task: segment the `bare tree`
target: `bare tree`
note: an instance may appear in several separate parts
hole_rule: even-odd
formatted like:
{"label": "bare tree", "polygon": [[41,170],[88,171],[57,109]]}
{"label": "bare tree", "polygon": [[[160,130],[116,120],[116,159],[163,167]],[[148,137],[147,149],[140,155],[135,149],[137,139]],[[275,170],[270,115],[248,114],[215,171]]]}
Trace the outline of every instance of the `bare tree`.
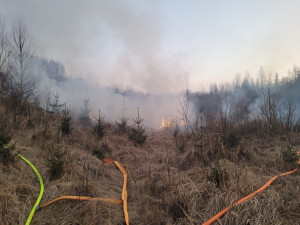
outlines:
{"label": "bare tree", "polygon": [[33,49],[30,35],[27,26],[20,20],[12,25],[11,42],[10,44],[12,52],[12,86],[11,95],[15,112],[15,122],[16,120],[16,116],[22,114],[26,109],[29,103],[33,103],[37,101],[37,97],[35,94],[36,86],[32,76],[31,75],[32,63],[33,53]]}
{"label": "bare tree", "polygon": [[90,115],[91,111],[91,110],[89,106],[89,100],[87,96],[87,88],[86,91],[86,97],[83,102],[84,104],[84,106],[82,110],[81,111],[80,119],[81,123],[84,128],[88,127],[91,123]]}
{"label": "bare tree", "polygon": [[264,68],[261,66],[258,72],[258,79],[257,77],[259,85],[261,88],[265,87],[267,82],[266,80],[266,76]]}
{"label": "bare tree", "polygon": [[6,51],[7,40],[6,39],[5,27],[3,23],[0,20],[0,76],[2,75],[3,71],[3,67],[5,58],[4,55]]}
{"label": "bare tree", "polygon": [[271,93],[271,89],[267,87],[267,91],[264,91],[263,94],[259,107],[260,109],[260,115],[263,120],[268,127],[270,134],[273,135],[274,131],[276,131],[277,126],[279,121],[279,110],[280,110],[279,106],[279,102],[278,97],[276,94],[277,93]]}
{"label": "bare tree", "polygon": [[286,105],[285,103],[284,106],[284,110],[285,112],[282,119],[281,119],[284,124],[283,125],[286,130],[287,131],[291,131],[292,127],[293,127],[295,114],[296,109],[296,105],[295,107],[294,105],[290,103],[291,104]]}
{"label": "bare tree", "polygon": [[1,21],[1,17],[0,19],[0,92],[5,91],[3,90],[7,91],[8,87],[8,75],[10,71],[9,60],[10,53],[9,44],[4,22]]}
{"label": "bare tree", "polygon": [[51,111],[50,110],[52,100],[53,90],[51,85],[50,85],[43,87],[42,96],[42,105],[47,112]]}
{"label": "bare tree", "polygon": [[176,127],[174,132],[173,135],[175,144],[177,149],[181,152],[185,152],[188,144],[193,135],[195,131],[193,127],[192,120],[192,112],[190,108],[190,93],[188,89],[187,88],[184,94],[183,92],[179,98],[179,104],[180,106],[178,110],[179,116],[179,123],[183,125],[183,130],[181,131],[179,130],[179,126]]}

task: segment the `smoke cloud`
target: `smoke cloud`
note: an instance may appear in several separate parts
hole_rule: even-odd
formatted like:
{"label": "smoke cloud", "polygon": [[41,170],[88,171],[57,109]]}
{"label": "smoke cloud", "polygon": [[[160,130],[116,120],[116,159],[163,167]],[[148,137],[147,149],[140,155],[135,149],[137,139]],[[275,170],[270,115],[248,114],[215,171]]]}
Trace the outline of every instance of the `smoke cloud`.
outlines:
{"label": "smoke cloud", "polygon": [[101,85],[109,85],[115,83],[120,83],[124,86],[128,85],[144,92],[159,93],[176,93],[187,85],[187,71],[181,55],[167,55],[161,47],[161,39],[163,27],[161,16],[155,2],[140,5],[131,1],[99,1],[95,0],[87,1],[75,1],[71,0],[61,1],[55,0],[46,2],[30,0],[20,2],[14,0],[1,2],[0,14],[9,22],[21,17],[31,29],[34,39],[36,54],[45,57],[61,61],[65,65],[68,76],[88,79],[91,83]]}
{"label": "smoke cloud", "polygon": [[215,81],[219,82],[232,80],[236,72],[249,71],[254,77],[261,64],[273,72],[279,72],[280,78],[297,63],[299,48],[298,41],[300,34],[296,28],[299,17],[297,1],[286,3],[278,1],[255,1],[251,4],[232,1],[221,3],[213,1],[205,2],[198,1],[186,3],[182,1],[158,1],[110,0],[104,1],[92,0],[86,1],[74,0],[54,1],[16,0],[0,0],[0,19],[5,21],[8,27],[16,20],[20,18],[27,24],[31,32],[36,55],[62,62],[66,71],[67,81],[58,83],[50,79],[41,70],[38,74],[41,90],[48,85],[62,90],[62,97],[75,111],[80,109],[87,88],[94,115],[99,107],[104,115],[113,121],[122,114],[123,96],[115,93],[107,87],[114,85],[123,88],[129,88],[141,94],[128,96],[125,99],[128,116],[135,116],[136,107],[140,107],[142,116],[144,115],[149,124],[157,123],[165,116],[176,116],[178,109],[178,94],[188,86],[197,89]]}

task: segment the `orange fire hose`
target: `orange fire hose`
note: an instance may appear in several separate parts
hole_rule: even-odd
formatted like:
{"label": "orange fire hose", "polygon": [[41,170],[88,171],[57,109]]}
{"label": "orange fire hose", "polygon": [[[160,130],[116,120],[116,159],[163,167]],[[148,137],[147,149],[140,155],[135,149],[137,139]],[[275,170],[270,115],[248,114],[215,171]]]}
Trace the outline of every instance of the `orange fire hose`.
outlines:
{"label": "orange fire hose", "polygon": [[127,188],[126,190],[127,182],[127,172],[124,168],[119,162],[112,160],[114,159],[107,158],[109,159],[104,159],[104,163],[115,163],[116,165],[120,170],[123,174],[124,180],[122,192],[122,200],[116,199],[106,198],[94,197],[74,196],[62,196],[54,199],[42,205],[37,207],[37,209],[41,209],[42,208],[50,205],[57,201],[62,200],[67,200],[65,199],[74,200],[79,200],[92,201],[99,200],[109,202],[120,205],[124,204],[123,205],[124,213],[126,225],[129,225],[129,217],[127,207]]}
{"label": "orange fire hose", "polygon": [[127,172],[124,168],[118,161],[114,161],[114,160],[109,158],[104,160],[104,163],[110,163],[114,162],[116,165],[120,170],[123,174],[124,179],[122,193],[123,207],[125,219],[126,225],[129,225],[129,218],[127,206],[127,176]]}
{"label": "orange fire hose", "polygon": [[[222,217],[224,215],[225,215],[228,210],[233,207],[239,204],[244,202],[250,198],[256,195],[260,192],[264,190],[272,184],[277,178],[287,175],[289,175],[296,172],[298,168],[294,169],[294,170],[279,174],[280,175],[275,176],[271,179],[264,185],[263,186],[247,196],[241,199],[236,202],[230,207],[228,207],[223,210],[210,219],[206,222],[201,225],[208,225],[212,224]],[[297,154],[299,158],[298,165],[300,165],[300,151],[298,151]]]}
{"label": "orange fire hose", "polygon": [[56,198],[40,206],[39,208],[42,208],[50,205],[57,201],[62,200],[79,200],[92,201],[99,200],[109,202],[120,205],[122,205],[122,200],[106,198],[94,197],[75,196],[63,196]]}

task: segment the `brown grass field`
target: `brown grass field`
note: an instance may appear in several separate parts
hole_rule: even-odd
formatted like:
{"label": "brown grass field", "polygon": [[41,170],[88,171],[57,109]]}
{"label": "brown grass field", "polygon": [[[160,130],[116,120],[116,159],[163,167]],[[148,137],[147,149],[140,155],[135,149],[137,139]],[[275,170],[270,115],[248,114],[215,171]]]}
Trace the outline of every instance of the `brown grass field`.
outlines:
{"label": "brown grass field", "polygon": [[[283,136],[268,138],[260,138],[253,136],[242,137],[238,145],[230,148],[224,147],[216,135],[205,133],[206,140],[201,154],[195,154],[197,151],[190,140],[187,144],[186,152],[182,153],[176,147],[173,136],[173,128],[146,131],[148,137],[146,143],[140,146],[136,146],[129,141],[126,134],[116,134],[114,125],[107,125],[105,129],[105,137],[98,141],[89,129],[74,128],[70,137],[61,137],[58,133],[57,128],[59,123],[57,118],[46,115],[51,122],[45,122],[43,112],[36,112],[31,116],[36,128],[30,129],[26,128],[25,121],[15,133],[12,139],[17,142],[15,151],[20,153],[35,165],[44,180],[45,189],[41,204],[63,195],[77,195],[121,199],[123,179],[122,174],[114,164],[106,164],[91,153],[94,146],[104,151],[106,158],[111,158],[120,162],[128,172],[128,208],[130,224],[138,225],[145,224],[202,224],[223,209],[262,186],[270,179],[276,175],[296,168],[296,163],[288,163],[284,161],[282,152],[292,144],[294,152],[299,150],[300,139],[298,134],[290,134],[290,142]],[[300,224],[300,170],[295,173],[279,178],[266,190],[244,203],[230,209],[228,213],[214,224],[226,225],[243,224],[277,224]],[[38,179],[30,167],[17,156],[15,162],[8,165],[0,165],[0,225],[9,224],[24,224],[37,198],[40,189]],[[100,224],[124,224],[124,216],[122,206],[100,201],[89,201],[61,200],[36,212],[31,223],[39,225]],[[66,149],[64,173],[61,178],[54,180],[49,180],[49,173],[45,161],[50,155],[50,151],[54,148]]]}

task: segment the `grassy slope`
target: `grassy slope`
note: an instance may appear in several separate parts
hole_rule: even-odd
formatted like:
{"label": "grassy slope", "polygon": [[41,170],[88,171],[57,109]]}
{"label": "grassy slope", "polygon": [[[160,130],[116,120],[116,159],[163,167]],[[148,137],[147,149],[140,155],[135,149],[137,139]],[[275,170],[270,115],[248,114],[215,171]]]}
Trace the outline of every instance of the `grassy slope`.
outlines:
{"label": "grassy slope", "polygon": [[[216,149],[223,154],[216,153],[210,159],[205,156],[197,161],[194,155],[191,143],[185,153],[181,153],[175,148],[171,130],[153,131],[148,132],[148,139],[145,145],[138,147],[129,142],[126,135],[116,135],[113,127],[106,128],[106,136],[99,143],[88,130],[75,129],[70,137],[61,138],[59,146],[67,149],[67,164],[64,175],[58,180],[50,181],[45,163],[45,159],[49,156],[49,150],[55,146],[55,136],[57,132],[57,121],[55,117],[45,130],[45,125],[37,119],[32,119],[38,124],[35,129],[22,129],[16,132],[14,138],[17,142],[17,150],[36,166],[44,180],[45,190],[42,203],[63,195],[74,195],[95,196],[121,199],[123,178],[121,173],[114,164],[106,165],[91,153],[92,146],[106,146],[106,156],[119,161],[128,170],[128,203],[130,224],[201,224],[229,205],[260,187],[275,175],[295,167],[283,162],[281,151],[287,147],[284,140],[263,141],[258,139],[252,138],[243,139],[237,147],[230,149],[224,149],[216,144],[216,139],[208,138],[205,149]],[[300,224],[300,181],[298,173],[277,179],[267,190],[243,204],[230,210],[221,220],[221,224]],[[29,213],[39,193],[39,185],[38,180],[30,167],[18,158],[15,163],[7,167],[0,164],[0,224],[24,224]],[[123,224],[124,220],[122,207],[103,202],[84,202],[63,200],[36,212],[31,224]]]}

